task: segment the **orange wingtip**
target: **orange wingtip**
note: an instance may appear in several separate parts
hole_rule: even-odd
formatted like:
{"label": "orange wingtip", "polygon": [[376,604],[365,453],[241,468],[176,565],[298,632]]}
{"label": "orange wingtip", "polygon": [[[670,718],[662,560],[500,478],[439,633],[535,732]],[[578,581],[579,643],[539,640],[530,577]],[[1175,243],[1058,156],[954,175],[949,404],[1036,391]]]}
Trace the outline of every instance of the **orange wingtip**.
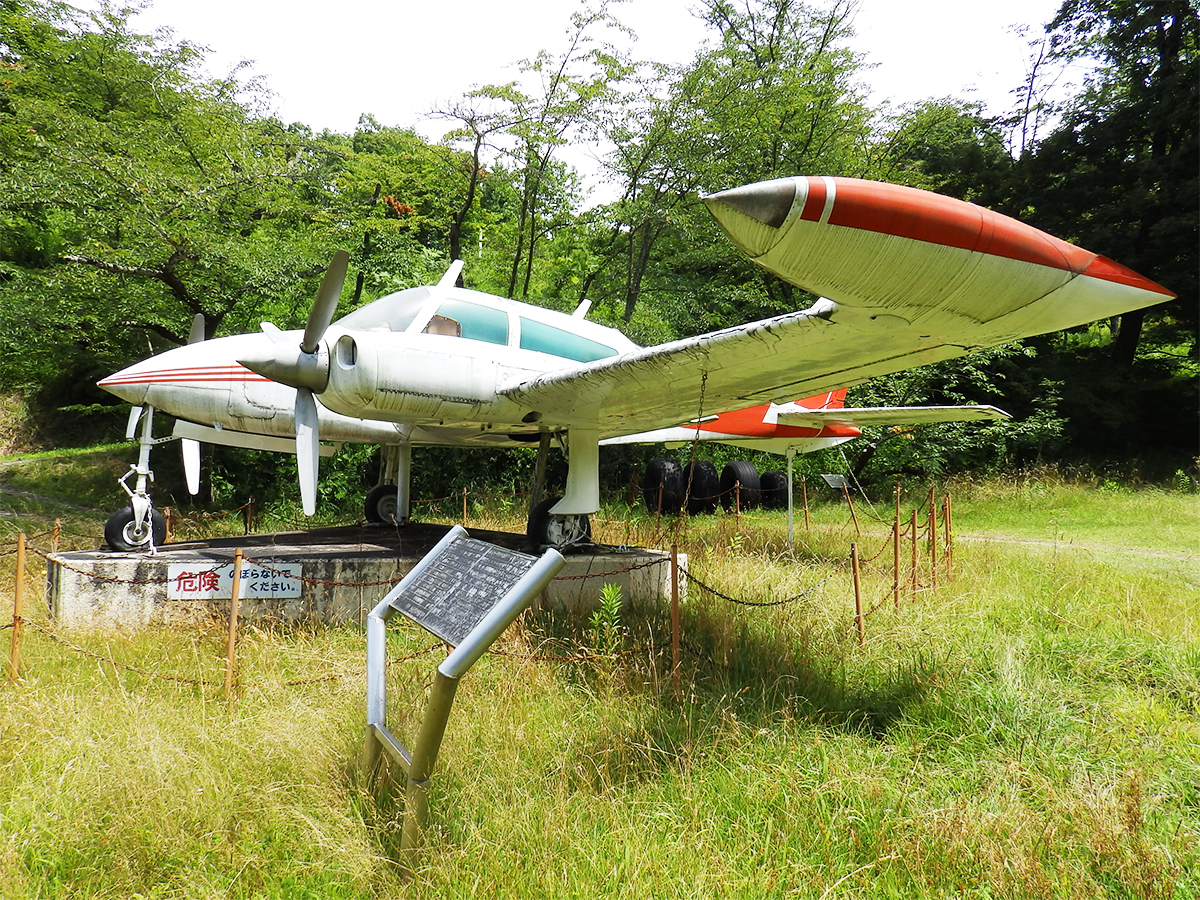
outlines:
{"label": "orange wingtip", "polygon": [[1175,293],[1148,279],[1134,271],[1098,254],[1094,261],[1088,265],[1082,274],[1104,280],[1134,287],[1154,293],[1162,294],[1166,298],[1177,297]]}

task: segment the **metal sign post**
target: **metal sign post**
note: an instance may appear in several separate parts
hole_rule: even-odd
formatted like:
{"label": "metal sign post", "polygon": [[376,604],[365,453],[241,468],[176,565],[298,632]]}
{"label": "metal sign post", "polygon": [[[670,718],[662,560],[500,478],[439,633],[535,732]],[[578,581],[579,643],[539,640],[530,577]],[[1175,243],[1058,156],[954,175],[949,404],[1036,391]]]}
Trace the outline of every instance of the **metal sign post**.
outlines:
{"label": "metal sign post", "polygon": [[[367,732],[364,759],[368,772],[375,772],[385,751],[407,774],[401,849],[407,858],[414,852],[427,825],[429,786],[459,680],[565,565],[564,557],[552,548],[538,558],[469,538],[465,529],[457,524],[375,607],[367,618]],[[385,715],[386,621],[399,612],[456,648],[438,665],[424,717],[411,755],[387,728]]]}

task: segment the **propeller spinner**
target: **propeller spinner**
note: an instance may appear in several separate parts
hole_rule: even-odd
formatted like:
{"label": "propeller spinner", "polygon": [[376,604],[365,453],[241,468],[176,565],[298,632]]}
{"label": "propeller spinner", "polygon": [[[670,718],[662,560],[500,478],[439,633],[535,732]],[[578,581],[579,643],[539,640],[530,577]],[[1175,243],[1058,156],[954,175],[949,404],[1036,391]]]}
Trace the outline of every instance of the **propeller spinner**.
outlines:
{"label": "propeller spinner", "polygon": [[322,281],[306,324],[301,344],[297,348],[276,339],[279,330],[265,322],[263,330],[272,335],[273,343],[260,354],[248,355],[238,360],[241,365],[269,379],[296,388],[295,422],[297,459],[303,509],[306,516],[315,513],[319,441],[318,415],[315,394],[324,390],[328,383],[329,371],[329,353],[322,339],[333,318],[348,269],[349,255],[345,250],[337,250]]}

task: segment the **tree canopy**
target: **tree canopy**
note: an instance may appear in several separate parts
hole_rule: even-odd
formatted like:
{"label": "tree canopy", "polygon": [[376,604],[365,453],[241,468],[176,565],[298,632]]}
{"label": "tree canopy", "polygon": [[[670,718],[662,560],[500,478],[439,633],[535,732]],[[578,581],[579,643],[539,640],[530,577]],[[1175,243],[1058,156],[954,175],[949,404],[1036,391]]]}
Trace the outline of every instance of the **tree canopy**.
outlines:
{"label": "tree canopy", "polygon": [[[917,441],[881,434],[858,462],[863,470],[939,469],[1137,454],[1139,428],[1158,434],[1173,465],[1196,457],[1198,273],[1197,14],[1194,0],[1066,0],[1046,30],[1023,105],[1012,117],[990,117],[979,104],[951,95],[896,109],[871,107],[861,81],[862,58],[853,51],[853,0],[702,0],[697,9],[710,38],[685,65],[632,59],[615,2],[583,3],[572,16],[562,44],[521,63],[519,80],[480,87],[432,113],[450,126],[441,141],[364,115],[351,135],[319,131],[272,115],[263,84],[241,69],[216,80],[203,74],[204,50],[168,33],[140,34],[129,11],[110,6],[88,14],[56,0],[0,0],[0,389],[37,392],[51,408],[109,405],[93,381],[138,358],[186,339],[193,316],[203,315],[208,336],[254,329],[263,318],[288,326],[302,323],[328,259],[339,246],[352,252],[354,273],[342,301],[344,310],[405,286],[436,280],[452,258],[466,257],[465,284],[565,310],[590,296],[596,317],[649,344],[802,307],[810,298],[748,262],[724,239],[698,201],[699,193],[794,173],[862,176],[922,187],[991,206],[1116,259],[1179,292],[1179,301],[1095,326],[855,389],[860,399],[991,402],[1011,407],[1023,424],[1002,430],[926,429]],[[596,143],[616,201],[590,207],[560,150],[581,140]],[[1080,57],[1095,63],[1084,89],[1059,107],[1035,106],[1036,78]],[[1018,143],[1010,137],[1035,112],[1039,120]]]}

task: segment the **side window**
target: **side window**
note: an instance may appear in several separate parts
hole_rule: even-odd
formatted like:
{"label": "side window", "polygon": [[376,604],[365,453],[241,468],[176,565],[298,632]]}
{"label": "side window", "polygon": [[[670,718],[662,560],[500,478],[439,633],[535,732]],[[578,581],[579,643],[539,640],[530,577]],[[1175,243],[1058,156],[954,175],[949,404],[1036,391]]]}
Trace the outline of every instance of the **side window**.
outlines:
{"label": "side window", "polygon": [[536,351],[581,362],[588,362],[617,355],[616,351],[612,348],[576,334],[533,320],[520,317],[520,348]]}
{"label": "side window", "polygon": [[425,330],[426,333],[459,336],[466,339],[504,345],[508,343],[508,316],[506,312],[477,304],[454,299],[450,299],[443,302]]}

